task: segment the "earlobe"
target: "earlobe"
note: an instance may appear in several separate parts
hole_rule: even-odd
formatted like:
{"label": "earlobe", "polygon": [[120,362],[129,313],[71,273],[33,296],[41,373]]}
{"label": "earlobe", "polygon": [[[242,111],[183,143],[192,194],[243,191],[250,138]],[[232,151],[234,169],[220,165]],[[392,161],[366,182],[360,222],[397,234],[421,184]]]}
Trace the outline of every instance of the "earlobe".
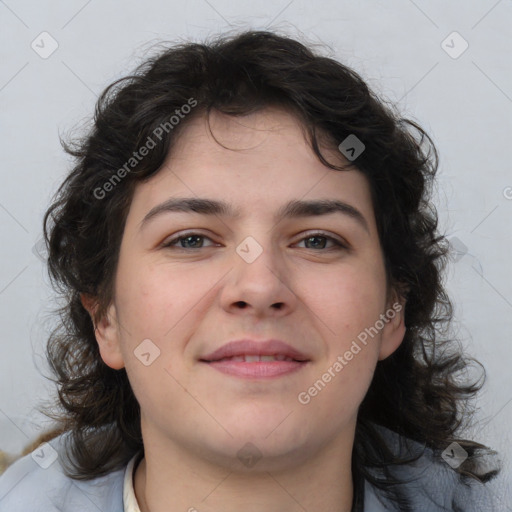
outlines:
{"label": "earlobe", "polygon": [[388,320],[383,328],[378,360],[383,360],[390,356],[401,344],[405,335],[406,329],[404,318],[405,318],[405,306],[406,302],[405,298],[401,297],[399,298],[387,309],[385,315]]}
{"label": "earlobe", "polygon": [[105,314],[96,323],[95,318],[95,314],[98,306],[96,298],[81,292],[80,297],[83,306],[88,312],[94,324],[95,334],[102,360],[111,368],[118,370],[124,368],[124,361],[120,346],[120,336],[117,319],[117,315],[114,303],[110,304]]}

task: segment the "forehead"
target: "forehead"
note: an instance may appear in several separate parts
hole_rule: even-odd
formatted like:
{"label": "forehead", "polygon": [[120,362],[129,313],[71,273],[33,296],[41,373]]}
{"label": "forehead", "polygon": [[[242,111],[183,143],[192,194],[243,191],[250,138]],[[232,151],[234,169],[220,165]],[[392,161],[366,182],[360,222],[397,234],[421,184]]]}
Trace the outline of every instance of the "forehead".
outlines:
{"label": "forehead", "polygon": [[[250,115],[234,117],[212,111],[209,118],[199,116],[187,121],[167,158],[158,173],[145,182],[137,185],[131,206],[140,220],[154,206],[172,197],[202,197],[226,200],[235,205],[242,214],[273,214],[286,202],[293,200],[338,199],[356,205],[370,221],[373,214],[367,178],[360,172],[354,169],[339,171],[331,169],[320,161],[309,145],[302,125],[294,115],[279,109],[267,109]],[[337,165],[349,164],[335,147],[330,147],[323,143],[320,148],[326,160]]]}
{"label": "forehead", "polygon": [[[204,113],[187,122],[181,132],[174,151],[170,158],[174,159],[191,156],[189,152],[199,151],[207,149],[209,154],[213,153],[216,158],[226,155],[225,150],[246,154],[250,153],[257,155],[274,147],[287,148],[291,147],[299,154],[308,153],[308,157],[313,156],[309,147],[304,126],[297,116],[280,107],[270,107],[259,111],[241,116],[233,116],[224,114],[216,110],[212,110],[208,116]],[[320,132],[324,153],[330,154],[334,164],[347,163],[341,154],[323,141],[328,138]]]}

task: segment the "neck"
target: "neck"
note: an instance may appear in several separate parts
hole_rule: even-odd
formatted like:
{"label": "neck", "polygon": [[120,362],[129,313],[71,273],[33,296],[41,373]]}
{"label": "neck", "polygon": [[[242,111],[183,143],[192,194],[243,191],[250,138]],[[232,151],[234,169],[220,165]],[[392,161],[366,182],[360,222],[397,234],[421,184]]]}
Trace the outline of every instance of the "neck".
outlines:
{"label": "neck", "polygon": [[235,460],[232,466],[211,462],[185,450],[177,444],[150,436],[154,442],[144,441],[145,456],[136,469],[134,484],[135,493],[141,512],[206,512],[210,511],[237,512],[241,510],[248,512],[300,512],[318,510],[333,512],[350,512],[353,500],[353,483],[351,469],[351,457],[353,438],[327,446],[318,453],[299,464],[292,464],[288,467],[273,468],[258,463],[250,470],[240,471],[239,462]]}

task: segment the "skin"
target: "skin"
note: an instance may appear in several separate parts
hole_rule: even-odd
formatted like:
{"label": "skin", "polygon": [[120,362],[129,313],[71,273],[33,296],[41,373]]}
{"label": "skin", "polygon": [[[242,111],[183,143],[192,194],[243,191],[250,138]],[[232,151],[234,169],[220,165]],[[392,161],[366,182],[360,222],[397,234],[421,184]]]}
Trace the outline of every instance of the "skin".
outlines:
{"label": "skin", "polygon": [[[140,406],[145,456],[135,472],[135,492],[142,512],[209,511],[350,511],[353,498],[353,485],[350,466],[357,412],[369,386],[378,360],[386,358],[399,347],[405,332],[402,308],[306,406],[297,400],[298,393],[308,390],[350,347],[352,342],[398,300],[393,293],[388,300],[384,263],[367,180],[358,170],[336,171],[324,166],[312,152],[296,119],[282,110],[270,109],[236,119],[213,112],[209,122],[219,145],[211,136],[204,118],[190,120],[161,170],[147,182],[137,184],[124,230],[115,282],[115,299],[95,329],[102,359],[113,369],[125,368]],[[277,337],[309,355],[310,363],[293,374],[266,380],[248,380],[226,375],[200,362],[199,358],[233,340],[246,337],[260,340]],[[141,221],[150,209],[172,197],[197,197],[228,201],[241,211],[239,218],[170,211],[156,217],[140,229]],[[274,213],[291,200],[338,199],[358,209],[366,219],[368,231],[352,218],[339,213],[274,221]],[[248,235],[254,238],[264,251],[253,263],[247,263],[235,250]],[[146,338],[159,348],[161,354],[147,367],[133,353]],[[251,468],[243,464],[236,453],[250,441],[261,457]],[[208,238],[182,242],[166,248],[161,245],[189,229]],[[349,246],[341,249],[328,239],[310,238],[317,229]],[[323,155],[333,162],[346,162],[337,149],[324,148]],[[83,296],[83,303],[92,315],[95,302]]]}

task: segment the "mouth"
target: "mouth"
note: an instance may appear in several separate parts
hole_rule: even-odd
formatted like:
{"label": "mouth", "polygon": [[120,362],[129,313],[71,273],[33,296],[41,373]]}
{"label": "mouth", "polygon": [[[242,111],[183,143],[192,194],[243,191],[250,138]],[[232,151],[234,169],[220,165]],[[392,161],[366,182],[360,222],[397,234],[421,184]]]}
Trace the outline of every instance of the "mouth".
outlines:
{"label": "mouth", "polygon": [[222,373],[242,378],[257,379],[279,377],[298,371],[310,362],[309,357],[291,346],[279,340],[271,340],[259,342],[251,340],[238,340],[227,344],[199,360]]}
{"label": "mouth", "polygon": [[265,355],[251,354],[244,354],[242,355],[238,355],[210,361],[206,362],[220,362],[224,361],[243,362],[253,363],[258,362],[284,361],[298,361],[282,354]]}

